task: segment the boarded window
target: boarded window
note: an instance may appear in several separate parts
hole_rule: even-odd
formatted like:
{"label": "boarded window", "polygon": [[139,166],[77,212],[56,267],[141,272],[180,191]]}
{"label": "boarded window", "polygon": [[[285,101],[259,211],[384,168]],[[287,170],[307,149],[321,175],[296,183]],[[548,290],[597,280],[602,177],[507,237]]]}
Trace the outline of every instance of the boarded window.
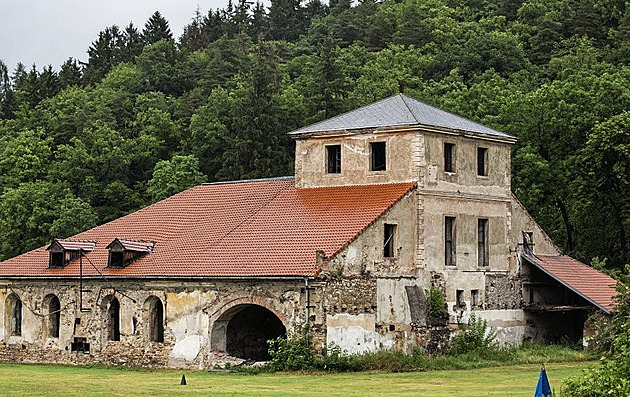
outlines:
{"label": "boarded window", "polygon": [[370,143],[371,165],[370,171],[386,171],[386,142],[374,142]]}
{"label": "boarded window", "polygon": [[396,248],[397,242],[397,225],[393,224],[389,224],[385,223],[384,226],[384,257],[388,258],[392,258],[396,256],[397,246]]}
{"label": "boarded window", "polygon": [[455,172],[455,144],[449,143],[444,143],[444,171],[447,172],[451,172],[451,173]]}
{"label": "boarded window", "polygon": [[341,173],[341,145],[331,145],[326,147],[327,163],[327,173]]}
{"label": "boarded window", "polygon": [[447,216],[445,219],[444,246],[445,248],[445,266],[455,266],[456,262],[456,258],[455,223],[455,217],[451,217]]}
{"label": "boarded window", "polygon": [[489,255],[488,232],[488,219],[478,219],[478,245],[477,249],[478,259],[478,266],[484,267],[489,265]]}
{"label": "boarded window", "polygon": [[487,154],[488,148],[478,147],[477,150],[477,175],[480,176],[487,176]]}

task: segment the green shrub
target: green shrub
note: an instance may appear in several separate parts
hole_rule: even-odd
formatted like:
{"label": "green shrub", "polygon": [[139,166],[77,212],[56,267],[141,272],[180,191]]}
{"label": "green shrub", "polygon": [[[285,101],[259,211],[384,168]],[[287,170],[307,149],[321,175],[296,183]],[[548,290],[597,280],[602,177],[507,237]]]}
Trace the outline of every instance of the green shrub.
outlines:
{"label": "green shrub", "polygon": [[443,294],[441,290],[436,288],[431,288],[428,293],[427,302],[427,311],[430,316],[437,318],[441,318],[447,315],[445,299]]}
{"label": "green shrub", "polygon": [[497,345],[495,341],[496,334],[497,333],[488,329],[486,320],[479,318],[473,313],[472,313],[468,322],[468,325],[466,329],[459,332],[452,340],[452,346],[449,353],[453,355],[492,350],[496,349]]}
{"label": "green shrub", "polygon": [[296,370],[311,370],[317,368],[317,358],[313,349],[310,344],[308,334],[308,328],[304,326],[297,326],[285,337],[280,337],[268,341],[269,347],[268,351],[271,358],[269,365],[272,369],[277,371]]}

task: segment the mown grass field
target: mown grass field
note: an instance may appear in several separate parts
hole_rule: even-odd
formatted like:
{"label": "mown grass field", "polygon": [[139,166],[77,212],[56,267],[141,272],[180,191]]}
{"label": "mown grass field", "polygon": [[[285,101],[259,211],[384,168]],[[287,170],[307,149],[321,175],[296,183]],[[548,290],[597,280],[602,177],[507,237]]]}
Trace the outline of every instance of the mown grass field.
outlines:
{"label": "mown grass field", "polygon": [[[321,373],[307,374],[283,373],[250,375],[237,373],[186,372],[188,385],[180,386],[182,371],[164,370],[149,371],[139,370],[29,365],[13,365],[1,364],[0,369],[0,396],[226,396],[478,396],[532,396],[537,382],[540,366],[536,364],[518,365],[468,370],[447,370],[400,373],[345,373],[339,374]],[[579,374],[582,369],[597,364],[593,361],[549,364],[547,370],[552,387],[559,392],[565,378]]]}

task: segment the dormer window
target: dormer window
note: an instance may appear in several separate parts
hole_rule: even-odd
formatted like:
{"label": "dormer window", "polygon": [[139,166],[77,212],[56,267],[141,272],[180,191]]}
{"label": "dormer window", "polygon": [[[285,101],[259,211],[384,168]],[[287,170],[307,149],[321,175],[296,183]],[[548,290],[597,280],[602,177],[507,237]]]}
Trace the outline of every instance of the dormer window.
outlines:
{"label": "dormer window", "polygon": [[107,247],[109,251],[108,267],[113,268],[124,268],[152,251],[154,247],[155,243],[146,241],[139,241],[120,239],[117,238],[110,243]]}
{"label": "dormer window", "polygon": [[49,251],[49,268],[62,268],[77,258],[83,253],[94,251],[95,246],[95,242],[65,240],[55,239],[53,243],[46,249]]}

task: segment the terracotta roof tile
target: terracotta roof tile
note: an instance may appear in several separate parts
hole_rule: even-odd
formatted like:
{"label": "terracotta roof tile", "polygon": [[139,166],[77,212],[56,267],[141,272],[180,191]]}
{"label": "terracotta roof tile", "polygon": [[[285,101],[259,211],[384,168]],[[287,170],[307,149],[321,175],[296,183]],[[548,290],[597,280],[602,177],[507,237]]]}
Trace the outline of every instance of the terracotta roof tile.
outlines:
{"label": "terracotta roof tile", "polygon": [[617,281],[605,274],[566,255],[553,256],[541,255],[523,255],[527,260],[554,278],[561,283],[598,307],[609,313],[613,310],[614,306],[613,297],[617,295],[615,288]]}
{"label": "terracotta roof tile", "polygon": [[[303,276],[315,276],[319,271],[316,261],[316,251],[321,250],[328,257],[333,257],[401,198],[415,187],[415,183],[300,189],[295,188],[293,179],[277,179],[203,185],[195,187],[131,214],[77,235],[72,239],[95,241],[95,251],[86,254],[83,264],[84,276],[98,276],[99,271],[109,277],[212,277]],[[79,277],[78,259],[61,269],[48,269],[48,254],[43,247],[0,263],[0,277]],[[156,242],[152,252],[123,269],[107,268],[108,252],[106,248],[116,238],[121,240]]]}

